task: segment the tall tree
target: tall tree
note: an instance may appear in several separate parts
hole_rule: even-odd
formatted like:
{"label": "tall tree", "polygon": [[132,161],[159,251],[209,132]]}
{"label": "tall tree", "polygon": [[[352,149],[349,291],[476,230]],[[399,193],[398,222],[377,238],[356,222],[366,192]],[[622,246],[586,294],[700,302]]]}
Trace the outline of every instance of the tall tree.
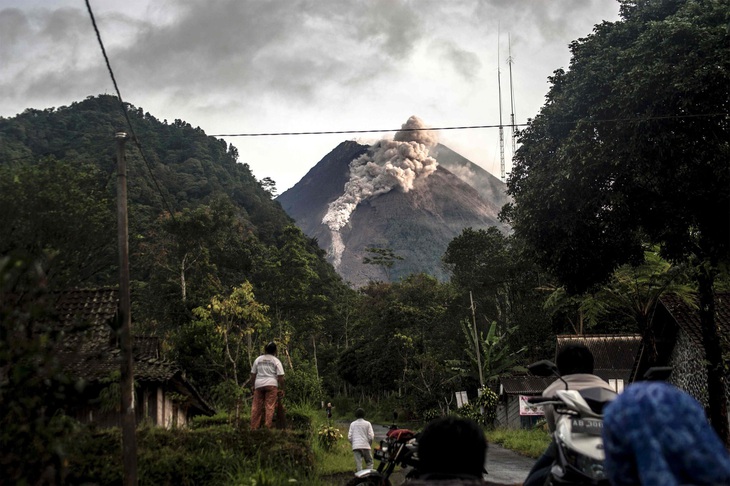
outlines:
{"label": "tall tree", "polygon": [[208,305],[196,308],[194,313],[201,321],[211,323],[223,339],[224,360],[231,371],[230,375],[237,387],[241,384],[239,380],[239,368],[242,364],[242,354],[245,350],[247,359],[245,363],[250,367],[253,363],[255,351],[254,347],[255,337],[261,334],[270,327],[270,323],[265,314],[267,307],[256,301],[253,292],[252,285],[247,281],[234,288],[230,295],[224,296],[217,295],[213,297]]}
{"label": "tall tree", "polygon": [[707,364],[710,418],[718,433],[728,442],[727,406],[720,346],[714,319],[713,284],[722,263],[728,261],[730,246],[730,121],[727,116],[730,105],[730,45],[727,40],[728,11],[726,2],[714,0],[670,0],[654,1],[620,0],[621,21],[597,25],[592,34],[571,44],[572,58],[569,71],[555,71],[545,105],[523,133],[507,188],[515,202],[504,212],[517,236],[528,242],[544,265],[557,276],[570,292],[579,292],[607,279],[618,265],[643,261],[643,241],[658,243],[662,255],[670,261],[693,263],[700,296],[700,313]]}
{"label": "tall tree", "polygon": [[[449,243],[442,260],[451,273],[451,282],[459,288],[464,307],[471,307],[470,294],[471,292],[479,319],[478,324],[482,332],[487,332],[491,323],[496,321],[498,332],[509,335],[503,344],[508,341],[516,350],[527,346],[529,358],[540,359],[550,352],[547,336],[551,333],[550,317],[542,308],[547,295],[544,289],[550,279],[524,252],[519,241],[502,233],[494,227],[486,230],[467,228]],[[517,326],[519,332],[506,334],[507,329]]]}

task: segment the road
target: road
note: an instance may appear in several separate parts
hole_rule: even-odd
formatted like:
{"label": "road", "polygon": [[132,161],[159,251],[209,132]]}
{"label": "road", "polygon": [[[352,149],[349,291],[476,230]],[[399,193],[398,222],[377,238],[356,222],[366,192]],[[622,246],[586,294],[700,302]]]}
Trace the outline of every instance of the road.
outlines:
{"label": "road", "polygon": [[[496,444],[489,444],[487,456],[488,485],[521,485],[534,463],[535,459],[526,457],[504,448]],[[398,468],[390,478],[393,485],[400,485],[404,480],[408,469]],[[373,424],[373,428],[375,433],[375,443],[378,444],[380,440],[384,439],[387,431],[387,427],[381,425]]]}

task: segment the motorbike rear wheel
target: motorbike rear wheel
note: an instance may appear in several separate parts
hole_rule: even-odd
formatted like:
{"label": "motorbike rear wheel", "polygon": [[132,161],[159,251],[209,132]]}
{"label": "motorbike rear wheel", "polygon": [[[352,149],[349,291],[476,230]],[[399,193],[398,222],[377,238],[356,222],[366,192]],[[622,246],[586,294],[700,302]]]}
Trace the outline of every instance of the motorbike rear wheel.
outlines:
{"label": "motorbike rear wheel", "polygon": [[355,477],[346,483],[346,486],[391,486],[390,481],[386,478],[380,478],[371,476],[362,478]]}

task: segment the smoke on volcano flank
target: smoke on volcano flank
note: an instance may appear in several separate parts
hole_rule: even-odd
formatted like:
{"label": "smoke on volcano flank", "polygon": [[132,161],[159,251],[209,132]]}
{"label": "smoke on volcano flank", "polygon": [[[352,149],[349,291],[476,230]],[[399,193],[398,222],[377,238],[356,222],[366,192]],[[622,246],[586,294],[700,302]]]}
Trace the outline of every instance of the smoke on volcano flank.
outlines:
{"label": "smoke on volcano flank", "polygon": [[332,246],[330,252],[335,267],[339,266],[345,248],[339,231],[347,224],[352,213],[360,202],[387,193],[396,188],[406,192],[412,189],[415,181],[420,178],[427,178],[436,170],[438,163],[429,153],[431,148],[435,147],[438,142],[436,132],[428,130],[421,119],[412,115],[391,140],[379,140],[367,152],[350,163],[350,179],[345,185],[343,195],[329,204],[327,212],[321,222],[329,227],[332,237]]}

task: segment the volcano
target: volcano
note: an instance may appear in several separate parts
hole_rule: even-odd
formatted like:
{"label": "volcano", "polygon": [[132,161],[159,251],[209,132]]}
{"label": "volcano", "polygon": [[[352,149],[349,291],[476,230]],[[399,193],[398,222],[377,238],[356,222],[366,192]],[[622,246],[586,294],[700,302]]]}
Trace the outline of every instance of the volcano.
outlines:
{"label": "volcano", "polygon": [[[510,229],[498,220],[498,214],[503,205],[509,201],[505,183],[444,145],[435,144],[429,148],[429,156],[434,160],[426,176],[412,178],[408,187],[395,186],[390,190],[365,197],[350,206],[349,218],[335,231],[324,221],[353,183],[353,161],[361,160],[374,150],[372,146],[347,141],[340,144],[311,169],[297,184],[280,195],[277,200],[305,234],[316,240],[343,279],[355,287],[361,287],[371,281],[395,281],[414,273],[427,273],[443,281],[448,278],[448,273],[441,263],[441,259],[450,241],[466,228],[485,229],[494,225],[506,234]],[[374,256],[367,248],[389,249],[403,260],[396,260],[391,268],[363,263],[364,258]]]}

